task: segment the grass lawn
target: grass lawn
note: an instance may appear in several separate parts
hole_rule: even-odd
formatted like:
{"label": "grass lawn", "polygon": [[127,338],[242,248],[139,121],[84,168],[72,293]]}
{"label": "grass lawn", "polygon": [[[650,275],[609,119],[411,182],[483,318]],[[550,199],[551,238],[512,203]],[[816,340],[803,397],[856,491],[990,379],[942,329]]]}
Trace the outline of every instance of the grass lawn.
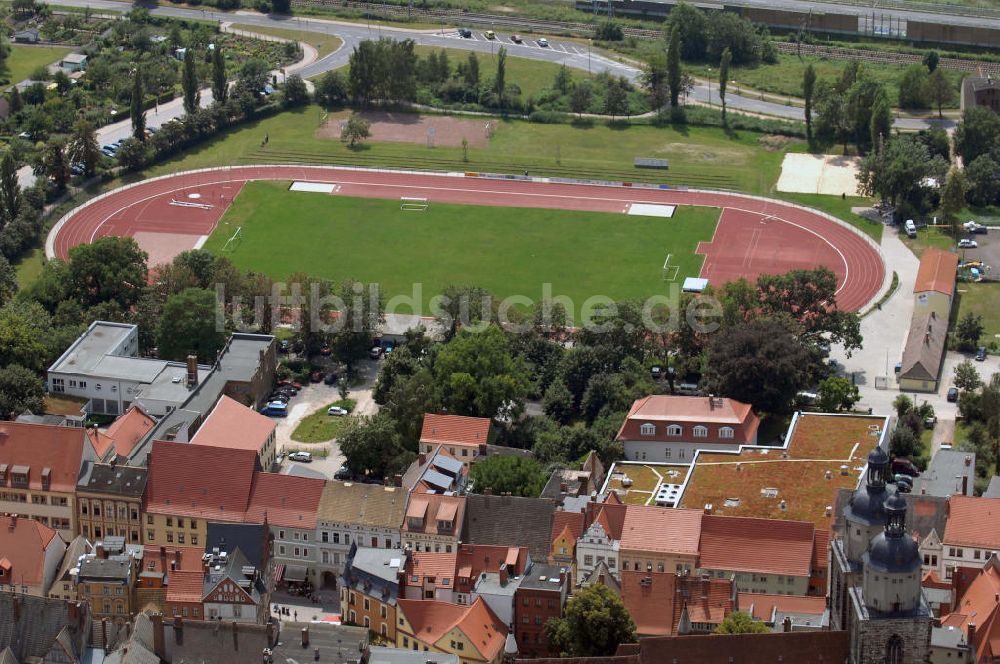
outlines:
{"label": "grass lawn", "polygon": [[965,314],[970,312],[982,316],[984,332],[981,342],[986,345],[992,344],[1000,344],[998,337],[1000,331],[1000,284],[992,283],[970,283],[959,283],[957,287],[958,314],[955,320],[960,320]]}
{"label": "grass lawn", "polygon": [[[552,284],[552,294],[569,296],[578,309],[589,296],[605,295],[616,300],[668,293],[668,285],[661,278],[665,254],[672,253],[680,268],[677,280],[699,274],[703,258],[693,253],[698,242],[711,239],[719,216],[718,209],[680,207],[672,219],[626,216],[622,214],[433,204],[425,212],[403,212],[397,201],[287,192],[287,182],[255,182],[245,186],[204,247],[218,253],[237,227],[242,227],[243,241],[228,256],[240,268],[262,271],[280,280],[297,271],[332,279],[352,278],[381,284],[383,297],[413,294],[416,284],[422,286],[420,301],[426,315],[428,300],[449,285],[466,284],[482,286],[500,298],[518,294],[539,301],[544,283]],[[411,312],[408,304],[397,311]]]}
{"label": "grass lawn", "polygon": [[356,402],[351,399],[334,401],[322,407],[302,420],[291,435],[292,440],[303,443],[320,443],[334,439],[348,418],[347,416],[333,416],[327,415],[328,408],[332,406],[339,406],[352,412]]}
{"label": "grass lawn", "polygon": [[[336,35],[315,32],[298,30],[291,28],[280,28],[251,25],[236,24],[232,27],[240,30],[308,43],[317,49],[319,60],[340,48],[344,42]],[[294,25],[294,21],[289,21],[289,25]]]}
{"label": "grass lawn", "polygon": [[[464,162],[461,148],[427,148],[425,144],[367,143],[353,151],[338,140],[315,138],[322,111],[318,106],[311,106],[247,124],[201,144],[181,156],[162,163],[134,179],[201,167],[261,163],[313,163],[441,170],[470,170],[547,175],[595,179],[656,182],[766,194],[771,193],[779,175],[784,152],[762,146],[763,134],[739,131],[730,136],[718,128],[692,127],[664,128],[641,125],[613,129],[602,124],[587,126],[538,124],[514,120],[502,121],[486,148],[469,148],[469,160]],[[634,159],[641,156],[669,159],[670,171],[634,168]],[[784,150],[803,150],[805,144],[794,142]],[[263,150],[260,141],[267,132],[270,144]],[[339,120],[342,114],[332,114],[331,122]]]}
{"label": "grass lawn", "polygon": [[40,246],[33,249],[16,262],[14,266],[16,270],[16,277],[19,288],[24,288],[33,283],[41,274],[44,264],[44,248]]}
{"label": "grass lawn", "polygon": [[906,233],[901,231],[898,235],[904,244],[908,246],[918,258],[922,256],[923,252],[928,248],[933,247],[950,251],[955,251],[955,242],[953,236],[949,233],[949,229],[942,225],[939,226],[933,226],[919,227],[915,238],[908,237]]}
{"label": "grass lawn", "polygon": [[0,83],[7,84],[14,84],[29,77],[34,70],[41,66],[46,66],[59,60],[74,49],[63,47],[35,46],[22,45],[12,45],[10,54],[6,61],[4,68],[0,72]]}
{"label": "grass lawn", "polygon": [[851,211],[852,207],[866,206],[871,204],[871,200],[861,197],[849,197],[845,199],[832,195],[781,192],[774,192],[773,196],[803,205],[809,206],[825,212],[846,221],[879,243],[884,229],[884,224],[873,222],[858,215]]}

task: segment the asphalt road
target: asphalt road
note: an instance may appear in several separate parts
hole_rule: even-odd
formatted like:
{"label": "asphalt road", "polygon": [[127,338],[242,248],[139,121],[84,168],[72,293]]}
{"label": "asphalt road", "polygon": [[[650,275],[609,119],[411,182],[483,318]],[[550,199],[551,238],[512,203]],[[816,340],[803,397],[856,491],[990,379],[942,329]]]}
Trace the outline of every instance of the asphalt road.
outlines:
{"label": "asphalt road", "polygon": [[[474,30],[471,38],[461,38],[455,28],[443,28],[439,30],[418,30],[300,17],[263,15],[253,12],[230,13],[163,6],[150,10],[155,15],[179,18],[224,21],[253,26],[271,26],[300,31],[338,35],[344,42],[344,47],[298,71],[305,79],[346,65],[353,47],[362,40],[375,38],[412,39],[418,45],[453,48],[492,54],[503,44],[511,55],[561,64],[580,70],[598,73],[605,71],[637,83],[641,71],[637,68],[590,52],[586,46],[576,42],[552,40],[544,47],[535,39],[525,39],[521,45],[510,41],[510,32],[498,32],[494,40],[486,39],[482,30]],[[802,120],[802,109],[735,94],[730,91],[727,95],[727,104],[730,109],[788,119]],[[62,5],[120,12],[129,5],[111,0],[59,0]],[[714,86],[698,84],[689,96],[692,101],[717,105],[720,99]],[[897,119],[893,125],[901,129],[921,129],[939,121],[918,119]],[[801,5],[795,0],[765,0],[768,6]],[[171,109],[172,118],[184,115],[181,107]],[[991,19],[973,19],[976,25],[990,23]],[[939,124],[950,127],[955,122],[946,120]],[[834,5],[847,10],[864,9]],[[207,104],[206,94],[203,90],[202,103]],[[170,120],[170,116],[164,115],[159,122]],[[931,14],[938,22],[942,16]]]}

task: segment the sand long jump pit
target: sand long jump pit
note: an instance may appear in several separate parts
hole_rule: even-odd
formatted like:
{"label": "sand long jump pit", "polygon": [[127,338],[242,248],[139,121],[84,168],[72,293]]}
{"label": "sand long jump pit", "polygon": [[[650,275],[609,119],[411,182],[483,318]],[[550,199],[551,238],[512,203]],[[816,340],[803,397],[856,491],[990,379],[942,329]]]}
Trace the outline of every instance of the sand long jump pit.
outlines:
{"label": "sand long jump pit", "polygon": [[[476,148],[486,147],[497,125],[496,119],[468,119],[455,117],[392,112],[366,111],[359,114],[370,123],[370,140],[377,142],[396,142],[447,147],[461,147],[464,137],[469,147]],[[318,137],[340,140],[342,120],[331,118],[319,128]]]}
{"label": "sand long jump pit", "polygon": [[788,192],[855,196],[859,195],[857,178],[859,158],[829,155],[801,154],[785,154],[780,175],[777,185],[777,191]]}

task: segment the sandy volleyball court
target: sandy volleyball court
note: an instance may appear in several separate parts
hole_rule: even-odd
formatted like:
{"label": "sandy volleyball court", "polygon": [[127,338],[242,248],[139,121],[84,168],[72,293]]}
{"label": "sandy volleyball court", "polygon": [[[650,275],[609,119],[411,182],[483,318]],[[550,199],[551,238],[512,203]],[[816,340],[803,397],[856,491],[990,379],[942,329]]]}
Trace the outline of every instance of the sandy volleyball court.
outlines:
{"label": "sandy volleyball court", "polygon": [[[463,137],[471,148],[485,147],[496,126],[497,120],[488,118],[478,119],[467,119],[448,116],[424,115],[412,113],[403,113],[366,111],[359,114],[370,122],[371,140],[375,142],[397,142],[448,147],[461,147]],[[341,127],[339,120],[331,119],[318,130],[318,137],[340,139]]]}
{"label": "sandy volleyball court", "polygon": [[857,177],[859,158],[829,155],[799,154],[785,154],[777,187],[778,191],[787,192],[858,196]]}

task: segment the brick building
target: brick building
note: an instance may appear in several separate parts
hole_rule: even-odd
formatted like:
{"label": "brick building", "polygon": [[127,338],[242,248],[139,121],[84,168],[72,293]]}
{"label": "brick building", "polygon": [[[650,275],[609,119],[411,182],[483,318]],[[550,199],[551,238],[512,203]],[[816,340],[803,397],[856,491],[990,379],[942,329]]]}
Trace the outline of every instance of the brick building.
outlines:
{"label": "brick building", "polygon": [[570,588],[570,577],[565,568],[556,565],[534,564],[526,574],[514,594],[514,615],[513,628],[520,655],[530,657],[555,656],[559,654],[549,649],[543,625],[551,618],[561,618]]}

